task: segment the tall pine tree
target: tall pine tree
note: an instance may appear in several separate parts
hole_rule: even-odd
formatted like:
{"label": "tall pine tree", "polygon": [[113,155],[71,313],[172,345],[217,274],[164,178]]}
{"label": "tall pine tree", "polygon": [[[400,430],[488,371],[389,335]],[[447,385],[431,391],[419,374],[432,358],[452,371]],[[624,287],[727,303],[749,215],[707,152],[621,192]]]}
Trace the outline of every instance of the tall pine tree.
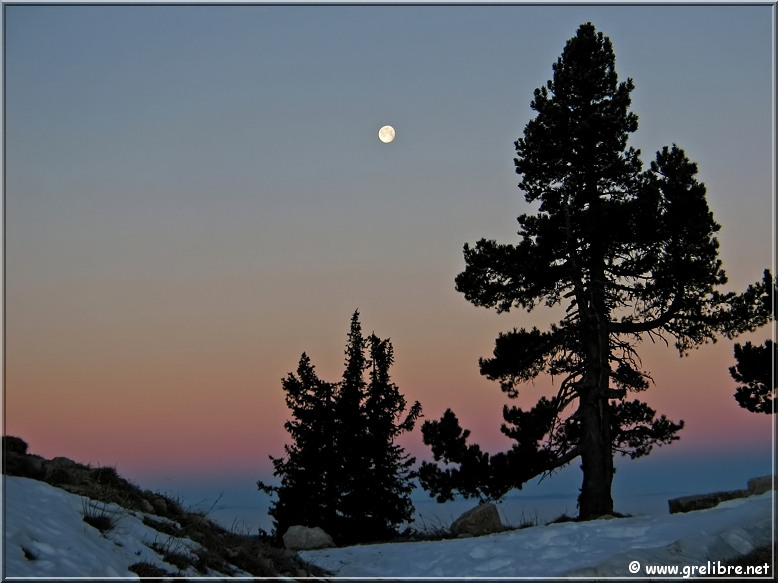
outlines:
{"label": "tall pine tree", "polygon": [[410,469],[415,462],[396,441],[399,435],[412,430],[422,410],[417,401],[409,408],[398,388],[391,380],[389,370],[394,361],[392,344],[372,334],[368,339],[363,336],[358,311],[352,317],[346,345],[344,373],[340,382],[333,384],[318,380],[308,357],[303,353],[296,375],[290,374],[282,383],[292,418],[284,424],[294,443],[285,447],[287,458],[272,458],[275,476],[280,477],[280,487],[257,482],[260,489],[278,495],[269,513],[273,516],[276,534],[280,536],[291,525],[320,526],[339,543],[369,542],[392,537],[398,526],[412,519],[413,507],[410,498],[415,473]]}
{"label": "tall pine tree", "polygon": [[742,294],[722,293],[716,288],[725,283],[715,233],[720,229],[707,206],[705,186],[696,179],[697,168],[677,146],[662,148],[645,172],[637,150],[627,146],[628,136],[638,128],[637,116],[629,110],[633,81],[618,82],[612,43],[589,23],[581,25],[553,67],[553,79],[535,91],[531,107],[538,115],[526,125],[523,137],[516,141],[516,168],[527,203],[538,205],[536,213],[519,216],[519,243],[512,245],[483,239],[464,249],[466,269],[456,277],[456,287],[472,304],[507,312],[515,307],[530,311],[540,305],[564,308],[564,316],[545,330],[520,328],[498,335],[492,358],[480,359],[481,374],[498,382],[509,397],[516,397],[520,386],[547,372],[560,381],[556,396],[541,399],[530,411],[505,406],[503,432],[517,442],[510,451],[491,456],[466,443],[468,436],[450,410],[440,421],[427,421],[421,430],[435,457],[449,467],[423,463],[420,477],[425,488],[442,499],[454,493],[496,498],[529,479],[580,458],[583,478],[578,506],[581,519],[613,513],[611,491],[614,451],[637,458],[650,452],[652,447],[673,441],[682,423],[675,424],[637,400],[625,400],[627,393],[647,390],[651,378],[642,367],[636,346],[645,337],[672,342],[681,355],[723,333],[731,337],[766,321],[763,298],[769,289],[769,275]]}

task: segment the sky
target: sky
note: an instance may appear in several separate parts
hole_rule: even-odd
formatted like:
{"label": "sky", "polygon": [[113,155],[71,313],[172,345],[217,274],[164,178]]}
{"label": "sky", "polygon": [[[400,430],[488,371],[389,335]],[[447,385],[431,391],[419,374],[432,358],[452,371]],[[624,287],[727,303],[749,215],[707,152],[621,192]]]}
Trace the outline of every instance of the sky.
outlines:
{"label": "sky", "polygon": [[[387,6],[201,5],[5,5],[4,10],[4,433],[23,437],[35,453],[110,466],[137,480],[206,475],[268,477],[270,456],[283,455],[285,407],[281,383],[305,351],[325,381],[341,377],[350,316],[359,309],[364,332],[391,339],[395,350],[394,380],[409,402],[420,401],[426,419],[436,419],[450,406],[486,451],[499,451],[510,444],[498,431],[506,398],[497,385],[478,375],[478,358],[490,355],[498,332],[554,321],[546,311],[498,313],[472,306],[454,288],[453,278],[464,268],[462,246],[482,238],[516,243],[517,215],[534,210],[517,187],[513,144],[534,114],[528,104],[579,25],[589,20],[613,41],[619,79],[633,78],[632,108],[640,127],[630,140],[647,164],[658,149],[676,142],[697,164],[716,220],[729,290],[741,290],[774,263],[774,7],[766,5],[468,5]],[[677,459],[755,456],[755,467],[771,471],[772,418],[742,411],[733,399],[732,342],[723,340],[680,359],[673,349],[647,342],[639,350],[656,383],[642,398],[672,419],[686,422],[680,441],[651,455]],[[528,406],[555,389],[550,378],[523,389],[516,404]],[[417,430],[402,441],[419,458],[430,457]],[[393,143],[379,142],[378,129],[388,123],[397,130]],[[772,334],[767,328],[740,339],[761,342]]]}

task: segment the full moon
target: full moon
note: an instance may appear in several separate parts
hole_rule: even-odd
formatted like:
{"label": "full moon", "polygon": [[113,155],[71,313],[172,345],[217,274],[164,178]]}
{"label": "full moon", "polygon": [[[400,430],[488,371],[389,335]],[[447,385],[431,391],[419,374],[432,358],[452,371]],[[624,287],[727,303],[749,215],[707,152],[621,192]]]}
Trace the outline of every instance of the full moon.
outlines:
{"label": "full moon", "polygon": [[381,127],[378,133],[378,137],[383,143],[387,143],[392,142],[395,137],[395,131],[393,127],[389,125]]}

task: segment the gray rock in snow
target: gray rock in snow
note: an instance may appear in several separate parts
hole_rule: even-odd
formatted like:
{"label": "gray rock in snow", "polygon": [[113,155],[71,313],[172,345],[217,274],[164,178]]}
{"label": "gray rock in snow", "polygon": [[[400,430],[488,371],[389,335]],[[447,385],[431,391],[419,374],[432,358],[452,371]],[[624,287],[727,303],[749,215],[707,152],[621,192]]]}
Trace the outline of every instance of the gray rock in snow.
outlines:
{"label": "gray rock in snow", "polygon": [[736,490],[734,491],[725,491],[699,495],[681,497],[669,500],[669,510],[671,514],[682,512],[687,512],[706,509],[715,507],[721,502],[732,499],[745,497],[749,495],[748,491],[744,490]]}
{"label": "gray rock in snow", "polygon": [[483,503],[463,514],[453,522],[450,529],[453,534],[459,537],[466,536],[478,536],[505,531],[505,528],[500,519],[496,506],[492,503]]}
{"label": "gray rock in snow", "polygon": [[750,495],[758,495],[769,491],[773,489],[773,475],[766,475],[748,480],[747,487]]}
{"label": "gray rock in snow", "polygon": [[283,536],[284,545],[286,549],[293,550],[309,550],[335,547],[334,541],[324,530],[319,527],[309,527],[296,525],[290,527]]}

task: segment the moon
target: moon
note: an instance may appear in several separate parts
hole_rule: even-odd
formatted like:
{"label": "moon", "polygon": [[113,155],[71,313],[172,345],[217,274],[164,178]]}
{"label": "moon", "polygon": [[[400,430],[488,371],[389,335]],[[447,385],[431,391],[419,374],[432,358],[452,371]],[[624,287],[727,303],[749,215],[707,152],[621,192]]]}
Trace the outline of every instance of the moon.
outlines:
{"label": "moon", "polygon": [[378,136],[381,142],[388,143],[392,142],[395,137],[395,131],[393,127],[389,125],[384,125],[386,126],[381,127],[378,133]]}

